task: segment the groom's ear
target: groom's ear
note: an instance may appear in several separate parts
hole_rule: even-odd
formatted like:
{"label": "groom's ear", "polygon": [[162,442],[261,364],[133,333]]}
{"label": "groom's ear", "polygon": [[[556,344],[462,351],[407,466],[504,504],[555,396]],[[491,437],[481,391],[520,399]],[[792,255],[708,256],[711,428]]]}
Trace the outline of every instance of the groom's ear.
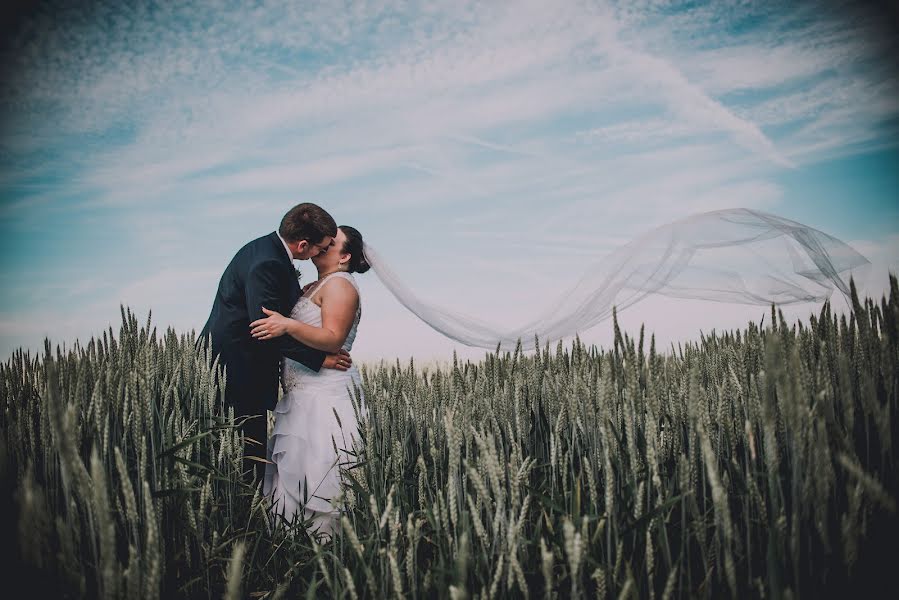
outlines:
{"label": "groom's ear", "polygon": [[295,243],[297,244],[296,249],[298,254],[302,254],[306,252],[310,245],[308,240],[301,240]]}

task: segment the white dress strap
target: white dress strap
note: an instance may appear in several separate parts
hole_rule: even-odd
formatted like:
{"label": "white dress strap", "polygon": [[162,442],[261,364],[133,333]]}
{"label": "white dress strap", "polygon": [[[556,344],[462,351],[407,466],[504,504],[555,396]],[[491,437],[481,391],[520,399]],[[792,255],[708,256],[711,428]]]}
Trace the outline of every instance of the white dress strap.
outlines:
{"label": "white dress strap", "polygon": [[359,288],[358,284],[355,279],[355,278],[351,273],[343,271],[340,271],[332,274],[332,275],[336,275],[346,280],[356,289],[357,293],[359,292]]}
{"label": "white dress strap", "polygon": [[303,297],[310,301],[315,295],[325,284],[328,280],[335,276],[339,276],[344,279],[345,279],[351,283],[358,293],[359,289],[354,277],[350,273],[343,271],[337,271],[327,275],[324,279],[320,280],[313,290],[308,296],[304,295]]}

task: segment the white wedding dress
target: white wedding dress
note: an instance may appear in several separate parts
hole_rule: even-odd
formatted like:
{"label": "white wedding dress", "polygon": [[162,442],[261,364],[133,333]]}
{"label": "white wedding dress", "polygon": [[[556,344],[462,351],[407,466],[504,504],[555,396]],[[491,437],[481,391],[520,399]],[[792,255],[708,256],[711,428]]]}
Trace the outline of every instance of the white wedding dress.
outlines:
{"label": "white wedding dress", "polygon": [[[268,443],[268,458],[271,463],[266,465],[263,493],[271,497],[273,512],[280,514],[290,521],[302,511],[302,518],[313,520],[312,529],[325,534],[332,534],[340,516],[339,507],[331,503],[340,491],[340,467],[355,462],[355,456],[347,452],[359,438],[357,420],[353,409],[352,394],[357,394],[363,408],[360,373],[354,364],[346,371],[323,369],[316,372],[290,359],[284,359],[282,374],[283,394],[275,409],[275,424]],[[312,292],[301,297],[291,312],[289,317],[313,326],[322,327],[321,308],[312,301],[316,294],[331,277],[343,277],[359,290],[351,273],[337,272],[325,277]],[[351,350],[361,315],[361,303],[343,347],[347,352]]]}

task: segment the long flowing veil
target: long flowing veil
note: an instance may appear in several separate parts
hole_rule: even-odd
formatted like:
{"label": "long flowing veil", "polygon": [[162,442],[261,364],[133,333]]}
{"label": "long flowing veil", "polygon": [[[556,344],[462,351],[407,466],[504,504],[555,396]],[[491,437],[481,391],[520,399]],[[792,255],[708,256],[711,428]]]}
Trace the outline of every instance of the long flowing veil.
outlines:
{"label": "long flowing veil", "polygon": [[584,332],[611,316],[614,306],[619,312],[651,294],[660,294],[674,297],[760,305],[821,301],[829,299],[834,289],[849,297],[848,277],[855,270],[870,264],[868,260],[842,241],[809,226],[761,211],[739,208],[695,214],[651,230],[619,248],[586,269],[584,275],[545,311],[519,327],[505,331],[474,317],[423,300],[405,284],[371,245],[365,244],[363,254],[383,284],[406,308],[435,330],[463,344],[492,350],[498,347],[512,349],[520,339],[524,350],[533,349],[536,335],[541,342],[552,342]]}

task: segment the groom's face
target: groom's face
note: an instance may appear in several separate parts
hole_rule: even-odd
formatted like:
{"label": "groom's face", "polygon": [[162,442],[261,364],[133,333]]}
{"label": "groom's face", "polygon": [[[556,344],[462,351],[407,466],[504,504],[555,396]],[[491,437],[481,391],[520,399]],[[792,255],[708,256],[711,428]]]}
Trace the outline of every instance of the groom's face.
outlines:
{"label": "groom's face", "polygon": [[295,248],[292,247],[294,258],[300,260],[310,259],[317,256],[321,253],[326,252],[333,243],[333,238],[330,236],[326,236],[319,242],[315,244],[307,240],[302,240],[298,242]]}

